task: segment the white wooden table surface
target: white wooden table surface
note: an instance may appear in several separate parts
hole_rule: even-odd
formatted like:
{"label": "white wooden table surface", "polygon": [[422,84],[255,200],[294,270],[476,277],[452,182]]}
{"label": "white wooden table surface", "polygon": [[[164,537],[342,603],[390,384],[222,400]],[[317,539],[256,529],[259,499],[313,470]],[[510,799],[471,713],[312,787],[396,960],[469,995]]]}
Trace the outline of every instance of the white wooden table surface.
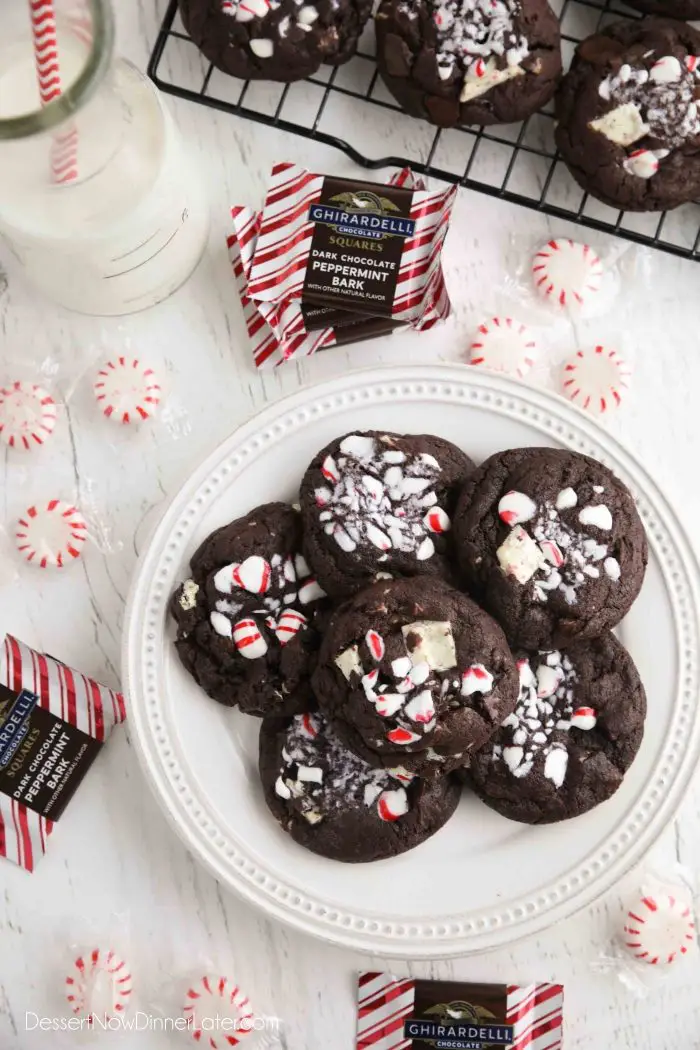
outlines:
{"label": "white wooden table surface", "polygon": [[[459,196],[444,259],[456,313],[447,325],[421,337],[389,338],[257,375],[252,368],[225,253],[224,224],[229,203],[258,204],[273,160],[293,159],[321,171],[352,171],[352,163],[330,149],[171,98],[170,104],[192,153],[198,154],[213,208],[213,227],[208,253],[191,281],[173,299],[142,315],[111,321],[77,317],[39,301],[12,271],[0,283],[0,360],[3,379],[13,360],[62,355],[79,371],[79,362],[131,346],[164,372],[174,423],[127,434],[96,417],[82,379],[48,451],[24,460],[7,454],[3,460],[0,523],[10,524],[33,500],[66,494],[104,524],[104,553],[94,548],[65,575],[21,570],[18,579],[0,585],[0,632],[8,631],[113,685],[119,681],[119,645],[125,599],[138,555],[162,506],[194,465],[236,426],[266,404],[304,384],[372,363],[459,360],[474,325],[499,308],[508,261],[547,237],[571,232],[563,223],[462,190]],[[283,1044],[291,1050],[340,1050],[353,1046],[355,971],[383,962],[325,946],[268,921],[222,889],[195,863],[164,821],[137,764],[128,726],[116,733],[56,830],[49,853],[32,877],[5,862],[0,865],[0,1047],[4,1050],[64,1049],[82,1042],[75,1036],[26,1030],[26,1014],[55,1017],[72,943],[118,945],[132,956],[144,1010],[161,1002],[175,977],[212,969],[237,976],[259,1011],[283,1018]],[[614,313],[600,321],[563,329],[550,339],[552,363],[579,343],[608,342],[622,347],[635,364],[634,392],[609,426],[629,444],[662,484],[691,533],[697,535],[700,505],[697,465],[700,358],[697,347],[699,267],[653,252],[626,267],[628,278]],[[578,1050],[692,1050],[700,1046],[700,954],[685,960],[642,1001],[631,995],[615,977],[599,975],[592,966],[608,944],[621,905],[618,892],[537,938],[496,953],[435,964],[406,963],[402,973],[516,982],[555,979],[566,984],[566,1046]],[[700,778],[651,858],[658,869],[679,862],[700,869]],[[166,0],[118,3],[119,49],[143,68]],[[125,1045],[156,1050],[187,1044],[184,1036],[142,1033],[101,1034],[98,1046]],[[548,384],[552,377],[542,368],[532,381]]]}

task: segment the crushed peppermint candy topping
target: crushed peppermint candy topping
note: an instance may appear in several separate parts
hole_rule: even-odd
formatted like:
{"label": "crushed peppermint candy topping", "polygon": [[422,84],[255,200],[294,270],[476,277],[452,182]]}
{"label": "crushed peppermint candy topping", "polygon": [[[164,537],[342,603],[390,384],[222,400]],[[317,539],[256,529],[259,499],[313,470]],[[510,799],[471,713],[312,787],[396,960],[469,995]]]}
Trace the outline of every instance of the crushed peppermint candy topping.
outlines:
{"label": "crushed peppermint candy topping", "polygon": [[[465,74],[477,77],[483,76],[484,61],[494,57],[501,60],[504,68],[518,68],[529,53],[528,41],[518,30],[515,23],[522,11],[520,0],[433,0],[433,17],[437,30],[437,60],[441,78],[446,79],[450,76],[456,63]],[[402,8],[410,9],[410,3],[405,3]]]}
{"label": "crushed peppermint candy topping", "polygon": [[[613,526],[612,514],[606,504],[600,503],[582,506],[576,514],[579,499],[573,488],[562,489],[553,504],[548,502],[537,508],[537,514],[526,521],[529,532],[519,524],[514,527],[498,549],[497,556],[502,571],[523,585],[532,580],[534,601],[547,602],[551,592],[559,591],[570,606],[577,602],[577,591],[591,579],[599,579],[603,574],[613,583],[619,582],[621,572],[619,562],[609,554],[609,546],[582,530],[595,528],[602,532],[610,532]],[[568,510],[573,511],[569,520],[577,522],[577,528],[562,520],[561,514]],[[522,494],[508,493],[512,503],[512,496]]]}
{"label": "crushed peppermint candy topping", "polygon": [[409,454],[395,447],[389,435],[379,439],[356,434],[347,436],[340,444],[337,459],[328,454],[319,468],[326,483],[315,489],[318,519],[325,533],[333,538],[342,551],[352,553],[360,546],[377,550],[377,561],[387,561],[391,551],[412,553],[419,562],[431,558],[436,550],[432,536],[448,531],[451,524],[447,513],[439,506],[435,490],[441,471],[439,462],[429,453]]}
{"label": "crushed peppermint candy topping", "polygon": [[439,714],[477,701],[475,695],[488,696],[494,689],[494,676],[482,663],[473,664],[461,672],[457,671],[457,655],[450,622],[418,621],[404,626],[387,640],[376,630],[370,627],[362,641],[352,645],[337,655],[334,662],[351,687],[362,689],[365,697],[386,724],[384,736],[374,739],[373,744],[378,749],[424,743],[424,736],[435,730]]}
{"label": "crushed peppermint candy topping", "polygon": [[492,762],[497,763],[503,762],[513,776],[519,779],[530,773],[539,754],[544,758],[543,775],[561,789],[565,779],[568,763],[568,753],[562,734],[569,732],[572,727],[586,732],[595,728],[596,718],[594,708],[575,708],[574,689],[577,679],[576,671],[569,658],[558,651],[542,651],[533,659],[540,661],[534,670],[530,660],[523,658],[517,661],[520,678],[520,693],[515,711],[504,720],[497,743],[492,746]]}
{"label": "crushed peppermint candy topping", "polygon": [[598,90],[600,97],[619,106],[631,103],[637,107],[649,135],[665,147],[676,148],[688,140],[700,134],[700,114],[696,100],[696,92],[700,72],[695,63],[687,60],[683,63],[673,56],[662,56],[654,62],[650,69],[643,67],[636,68],[624,63],[616,74],[608,76],[601,81]]}
{"label": "crushed peppermint candy topping", "polygon": [[381,820],[396,820],[410,809],[409,797],[404,785],[410,784],[414,775],[401,767],[391,771],[372,767],[346,748],[320,714],[297,715],[289,725],[282,754],[282,764],[275,785],[275,794],[286,801],[294,800],[294,805],[311,824],[318,823],[335,811],[353,806],[373,808]]}
{"label": "crushed peppermint candy topping", "polygon": [[307,630],[308,618],[297,606],[307,607],[325,596],[301,554],[296,555],[275,553],[269,560],[259,555],[251,555],[241,563],[230,563],[213,574],[213,583],[218,596],[210,616],[210,624],[218,635],[232,640],[239,652],[247,659],[257,659],[265,655],[273,638],[281,646],[286,646],[302,631]]}

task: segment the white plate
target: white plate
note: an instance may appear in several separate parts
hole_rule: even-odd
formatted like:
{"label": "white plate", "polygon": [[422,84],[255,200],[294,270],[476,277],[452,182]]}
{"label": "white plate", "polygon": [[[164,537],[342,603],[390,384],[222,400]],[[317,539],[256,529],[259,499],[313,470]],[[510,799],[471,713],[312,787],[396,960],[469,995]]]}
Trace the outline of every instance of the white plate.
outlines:
{"label": "white plate", "polygon": [[[549,394],[459,365],[382,369],[346,375],[275,404],[235,432],[192,476],[169,506],[142,558],[130,599],[124,645],[124,675],[130,698],[130,715],[145,772],[175,829],[191,850],[220,881],[274,917],[328,941],[391,957],[440,957],[495,947],[554,923],[598,897],[641,857],[673,816],[699,757],[697,566],[687,540],[667,502],[640,465],[590,418]],[[324,443],[351,429],[434,432],[457,443],[479,461],[495,450],[522,445],[558,445],[592,455],[616,471],[634,492],[651,541],[650,563],[642,593],[619,633],[637,661],[649,697],[649,712],[643,746],[621,789],[612,800],[579,819],[551,827],[533,828],[509,822],[467,795],[453,819],[429,841],[401,857],[365,865],[342,865],[305,851],[280,830],[266,809],[256,771],[258,721],[223,708],[203,695],[177,661],[166,605],[195,548],[213,529],[264,501],[295,498],[295,488],[306,464]]]}

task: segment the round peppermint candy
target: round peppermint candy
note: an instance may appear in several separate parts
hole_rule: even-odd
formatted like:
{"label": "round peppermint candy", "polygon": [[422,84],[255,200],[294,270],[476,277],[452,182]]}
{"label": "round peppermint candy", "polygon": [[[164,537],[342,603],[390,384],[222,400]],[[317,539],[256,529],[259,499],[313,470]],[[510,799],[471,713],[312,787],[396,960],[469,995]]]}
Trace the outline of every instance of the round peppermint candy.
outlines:
{"label": "round peppermint candy", "polygon": [[253,1030],[254,1015],[248,998],[231,978],[206,974],[188,989],[182,1009],[183,1017],[188,1021],[188,1030],[195,1041],[201,1046],[207,1046],[214,1050],[224,1047],[235,1046]]}
{"label": "round peppermint candy", "polygon": [[550,304],[559,309],[585,307],[600,292],[603,282],[603,268],[600,258],[589,245],[566,238],[549,240],[535,253],[532,263],[532,277],[537,293]]}
{"label": "round peppermint candy", "polygon": [[470,361],[472,365],[482,366],[492,371],[501,372],[523,378],[533,365],[539,352],[537,343],[531,331],[524,325],[509,317],[495,317],[480,325],[469,350]]}
{"label": "round peppermint candy", "polygon": [[601,414],[618,407],[629,385],[632,370],[616,351],[600,345],[589,349],[577,351],[575,355],[566,362],[563,373],[563,392],[572,402],[593,413]]}
{"label": "round peppermint candy", "polygon": [[668,966],[681,956],[685,955],[695,942],[695,923],[690,897],[679,890],[677,897],[672,886],[669,892],[655,892],[642,897],[632,904],[625,920],[623,943],[628,953],[641,962],[652,965]]}
{"label": "round peppermint candy", "polygon": [[0,439],[10,447],[29,450],[41,445],[52,435],[55,427],[57,415],[56,403],[46,390],[35,384],[17,381],[6,387],[0,388]]}
{"label": "round peppermint candy", "polygon": [[126,961],[114,951],[96,948],[91,951],[78,955],[71,971],[65,979],[65,995],[70,1008],[75,1016],[88,1020],[89,1025],[94,1025],[96,1021],[104,1027],[105,1021],[123,1014],[128,1008],[133,986],[131,970]]}
{"label": "round peppermint candy", "polygon": [[16,534],[17,549],[27,562],[42,568],[61,568],[80,556],[87,537],[87,524],[81,512],[72,504],[59,500],[52,500],[47,503],[30,506],[18,522]]}
{"label": "round peppermint candy", "polygon": [[153,414],[161,400],[161,388],[154,371],[136,358],[119,357],[105,363],[98,373],[94,385],[94,390],[97,401],[106,417],[124,424],[143,421]]}

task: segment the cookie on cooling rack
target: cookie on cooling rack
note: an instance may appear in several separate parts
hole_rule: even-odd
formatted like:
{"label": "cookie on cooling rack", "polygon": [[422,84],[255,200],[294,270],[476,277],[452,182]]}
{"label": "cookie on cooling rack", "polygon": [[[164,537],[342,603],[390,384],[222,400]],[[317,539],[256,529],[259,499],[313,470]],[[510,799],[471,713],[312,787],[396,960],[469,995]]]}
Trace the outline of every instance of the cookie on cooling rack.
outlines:
{"label": "cookie on cooling rack", "polygon": [[545,104],[554,94],[561,72],[560,32],[558,19],[546,0],[381,0],[376,16],[377,57],[380,73],[389,90],[407,113],[443,127],[462,125],[487,125],[521,121]]}
{"label": "cookie on cooling rack", "polygon": [[625,0],[628,5],[644,14],[675,19],[692,21],[700,19],[700,0]]}
{"label": "cookie on cooling rack", "polygon": [[426,575],[451,578],[451,517],[460,487],[475,467],[469,457],[449,441],[430,435],[402,435],[381,431],[358,431],[334,440],[316,455],[302,478],[300,499],[305,531],[305,554],[322,587],[333,596],[348,596],[379,577]]}
{"label": "cookie on cooling rack", "polygon": [[579,44],[569,73],[563,79],[557,100],[556,144],[573,176],[583,189],[612,207],[636,211],[655,211],[673,208],[700,195],[700,33],[683,22],[653,18],[615,23]]}
{"label": "cookie on cooling rack", "polygon": [[427,781],[401,771],[390,771],[374,768],[347,749],[325,718],[317,714],[305,714],[289,720],[265,719],[261,725],[259,769],[267,804],[280,825],[302,846],[327,858],[348,862],[366,862],[398,855],[418,845],[439,830],[455,812],[460,796],[460,784],[449,776]]}
{"label": "cookie on cooling rack", "polygon": [[601,634],[619,623],[637,596],[643,582],[648,555],[646,534],[631,494],[620,480],[597,461],[572,451],[537,447],[511,450],[495,454],[484,462],[467,483],[454,517],[456,551],[471,593],[501,624],[511,643],[530,649],[556,647]]}
{"label": "cookie on cooling rack", "polygon": [[301,518],[296,510],[284,503],[270,503],[259,507],[211,534],[192,557],[189,576],[172,596],[170,608],[178,627],[176,646],[183,665],[210,697],[227,706],[238,706],[244,713],[259,715],[291,714],[308,709],[309,676],[314,668],[319,641],[319,623],[325,597],[301,554]]}
{"label": "cookie on cooling rack", "polygon": [[377,583],[350,599],[334,614],[324,637],[312,684],[322,710],[333,723],[341,739],[372,765],[404,769],[430,777],[463,765],[469,753],[487,741],[515,705],[518,692],[517,672],[502,630],[494,620],[465,595],[437,579],[415,578]]}
{"label": "cookie on cooling rack", "polygon": [[207,59],[224,72],[239,78],[291,82],[311,76],[325,63],[335,65],[345,62],[355,53],[358,39],[371,12],[371,0],[220,0],[178,0],[184,25],[195,43]]}
{"label": "cookie on cooling rack", "polygon": [[551,823],[581,815],[614,795],[642,744],[647,699],[638,673],[630,654],[610,632],[590,641],[576,643],[562,650],[519,655],[520,694],[515,711],[506,718],[498,734],[471,759],[469,774],[471,785],[486,804],[508,818],[530,824]]}

